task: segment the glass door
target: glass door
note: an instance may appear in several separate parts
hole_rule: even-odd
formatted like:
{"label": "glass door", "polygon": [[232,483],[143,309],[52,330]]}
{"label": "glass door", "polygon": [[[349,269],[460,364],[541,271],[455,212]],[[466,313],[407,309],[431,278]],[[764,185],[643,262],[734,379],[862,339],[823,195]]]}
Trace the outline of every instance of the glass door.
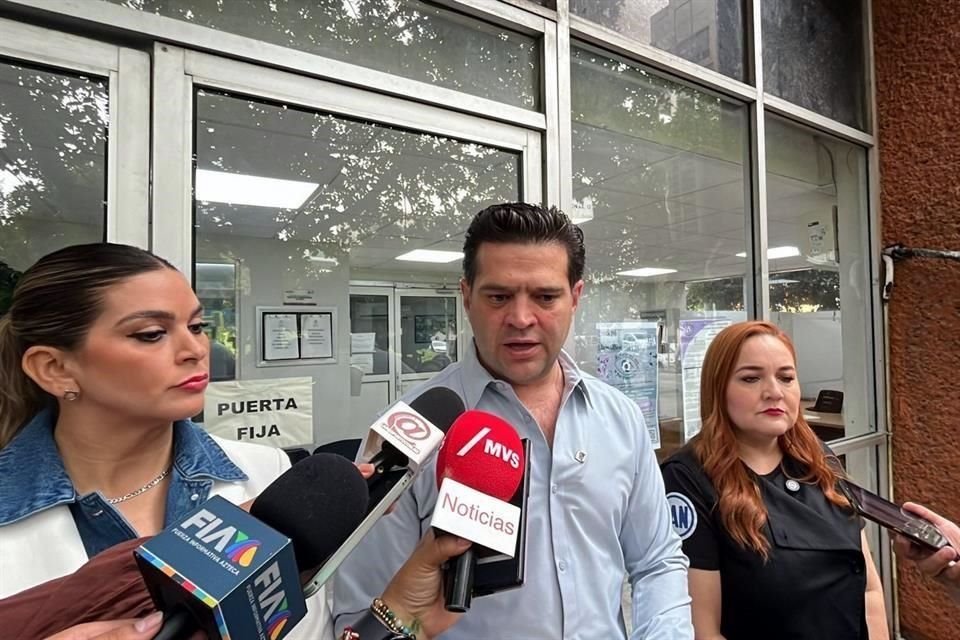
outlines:
{"label": "glass door", "polygon": [[394,289],[389,287],[350,286],[350,387],[351,419],[358,432],[364,430],[381,411],[396,400],[396,374],[393,342],[395,333],[394,298]]}
{"label": "glass door", "polygon": [[[522,200],[541,201],[541,133],[314,79],[158,44],[154,58],[155,83],[166,88],[154,103],[154,242],[159,253],[198,278],[213,265],[234,265],[235,291],[231,303],[233,326],[218,327],[236,356],[236,380],[211,384],[214,398],[222,384],[233,397],[259,401],[255,408],[297,403],[296,416],[273,410],[249,416],[250,429],[213,431],[231,437],[265,434],[257,441],[282,446],[300,446],[362,436],[372,417],[409,385],[422,381],[460,356],[464,332],[457,292],[463,234],[474,213],[494,202]],[[270,439],[270,427],[310,419],[310,432]],[[283,396],[278,404],[264,403],[265,394]],[[385,289],[356,287],[356,282],[373,283]],[[430,287],[402,291],[397,285]]]}
{"label": "glass door", "polygon": [[432,377],[452,363],[457,362],[462,352],[465,338],[463,329],[462,298],[458,290],[406,290],[400,289],[397,294],[396,315],[399,325],[396,348],[398,377],[398,394],[403,395],[407,390]]}
{"label": "glass door", "polygon": [[43,255],[71,244],[111,241],[148,247],[147,216],[149,59],[144,53],[25,24],[0,19],[0,315],[4,312],[19,274]]}

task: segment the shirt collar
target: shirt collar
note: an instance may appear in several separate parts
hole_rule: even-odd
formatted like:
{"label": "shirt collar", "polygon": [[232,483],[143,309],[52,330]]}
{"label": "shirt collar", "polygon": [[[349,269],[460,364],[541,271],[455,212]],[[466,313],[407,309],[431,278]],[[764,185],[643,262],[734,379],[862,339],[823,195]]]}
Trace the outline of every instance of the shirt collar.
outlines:
{"label": "shirt collar", "polygon": [[[488,386],[508,385],[509,383],[495,379],[485,367],[480,362],[477,354],[475,341],[471,340],[470,345],[465,351],[461,366],[463,374],[464,398],[468,409],[476,407]],[[572,358],[565,351],[561,350],[558,359],[564,375],[564,398],[573,390],[578,390],[583,396],[588,405],[592,407],[588,390],[584,376]]]}
{"label": "shirt collar", "polygon": [[[10,524],[56,505],[73,502],[76,498],[75,488],[65,470],[54,439],[55,413],[47,409],[36,414],[0,453],[0,526]],[[174,422],[174,465],[180,478],[187,480],[205,478],[226,481],[240,481],[248,479],[243,471],[236,466],[214,440],[197,425],[188,420]]]}

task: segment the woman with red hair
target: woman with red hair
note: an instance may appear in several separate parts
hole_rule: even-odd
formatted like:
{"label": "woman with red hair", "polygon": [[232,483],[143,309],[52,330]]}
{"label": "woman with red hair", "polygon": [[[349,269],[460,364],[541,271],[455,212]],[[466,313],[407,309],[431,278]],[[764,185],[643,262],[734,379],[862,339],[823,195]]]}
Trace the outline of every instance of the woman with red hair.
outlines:
{"label": "woman with red hair", "polygon": [[881,584],[859,521],[837,486],[845,475],[835,455],[819,440],[801,414],[794,345],[778,327],[766,322],[753,321],[734,324],[719,333],[707,350],[701,374],[701,432],[661,465],[674,525],[690,560],[689,583],[696,640],[880,640],[889,638]]}

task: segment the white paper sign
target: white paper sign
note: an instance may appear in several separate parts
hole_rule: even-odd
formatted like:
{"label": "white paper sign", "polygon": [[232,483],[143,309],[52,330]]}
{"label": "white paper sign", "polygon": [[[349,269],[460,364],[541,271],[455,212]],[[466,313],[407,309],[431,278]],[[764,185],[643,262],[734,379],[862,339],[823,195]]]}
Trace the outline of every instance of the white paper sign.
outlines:
{"label": "white paper sign", "polygon": [[363,332],[359,333],[351,333],[351,353],[373,353],[375,350],[375,343],[376,333],[372,332]]}
{"label": "white paper sign", "polygon": [[456,535],[509,556],[514,557],[520,518],[520,510],[517,506],[494,498],[449,478],[445,478],[441,484],[431,521],[431,526],[451,534]]}
{"label": "white paper sign", "polygon": [[[374,423],[370,430],[392,444],[409,459],[409,468],[417,470],[433,451],[438,448],[445,434],[404,402],[400,401],[395,404]],[[373,446],[377,452],[383,443],[376,438],[368,437],[365,456]]]}
{"label": "white paper sign", "polygon": [[300,349],[300,357],[305,359],[314,358],[329,358],[333,356],[332,343],[332,313],[303,313],[300,318],[301,326]]}
{"label": "white paper sign", "polygon": [[374,354],[370,353],[357,353],[351,355],[351,365],[360,369],[365,374],[373,374],[374,370]]}
{"label": "white paper sign", "polygon": [[297,318],[296,314],[290,313],[263,313],[263,359],[267,361],[275,360],[300,359]]}
{"label": "white paper sign", "polygon": [[279,447],[297,446],[313,442],[312,391],[313,381],[310,377],[212,382],[206,390],[203,427],[211,434],[233,440],[254,442]]}

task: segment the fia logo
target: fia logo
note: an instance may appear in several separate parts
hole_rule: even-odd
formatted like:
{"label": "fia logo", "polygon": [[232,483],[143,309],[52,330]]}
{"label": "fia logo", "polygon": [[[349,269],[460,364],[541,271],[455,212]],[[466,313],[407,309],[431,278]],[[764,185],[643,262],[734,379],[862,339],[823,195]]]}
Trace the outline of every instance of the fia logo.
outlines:
{"label": "fia logo", "polygon": [[255,578],[254,583],[260,590],[257,596],[258,609],[269,639],[274,640],[278,639],[291,616],[285,592],[282,588],[282,584],[278,562],[275,561]]}
{"label": "fia logo", "polygon": [[674,530],[683,541],[689,538],[696,530],[698,514],[690,499],[681,493],[672,492],[667,494],[667,501],[669,506],[672,524]]}
{"label": "fia logo", "polygon": [[181,528],[185,530],[194,527],[198,529],[194,534],[197,539],[212,546],[217,552],[225,553],[230,560],[242,567],[250,566],[258,549],[261,545],[261,541],[250,539],[248,535],[232,526],[223,526],[223,520],[206,509],[201,509],[181,524]]}
{"label": "fia logo", "polygon": [[486,437],[491,431],[491,427],[484,427],[478,431],[476,435],[469,441],[457,452],[457,456],[462,457],[467,455],[479,442],[485,438],[483,450],[485,454],[502,459],[505,462],[511,465],[514,469],[518,469],[520,465],[520,461],[518,453],[513,451],[504,445],[491,439]]}

